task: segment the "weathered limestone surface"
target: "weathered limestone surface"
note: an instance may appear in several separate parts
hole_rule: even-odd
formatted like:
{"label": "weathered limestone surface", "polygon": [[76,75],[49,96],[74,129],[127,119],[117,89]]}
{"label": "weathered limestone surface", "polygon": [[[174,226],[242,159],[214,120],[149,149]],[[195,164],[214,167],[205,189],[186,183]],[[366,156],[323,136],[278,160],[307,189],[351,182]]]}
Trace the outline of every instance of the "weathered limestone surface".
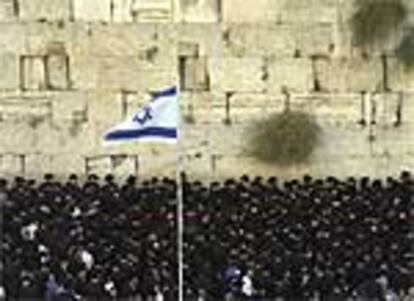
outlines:
{"label": "weathered limestone surface", "polygon": [[19,85],[18,76],[19,72],[18,61],[18,56],[14,53],[0,53],[0,71],[1,69],[0,78],[0,89],[5,90],[13,89],[17,89]]}
{"label": "weathered limestone surface", "polygon": [[26,21],[49,20],[69,20],[71,12],[71,0],[33,0],[29,1],[20,1],[19,10],[19,15],[22,20]]}
{"label": "weathered limestone surface", "polygon": [[13,2],[13,0],[3,0],[1,1],[0,2],[0,21],[10,21],[14,19],[16,17],[15,6]]}
{"label": "weathered limestone surface", "polygon": [[[61,176],[71,173],[113,173],[121,178],[130,173],[138,173],[143,176],[175,175],[178,153],[182,156],[183,165],[190,176],[206,179],[239,176],[244,173],[296,177],[306,172],[321,176],[377,175],[384,176],[396,174],[403,169],[414,169],[414,75],[403,68],[392,55],[390,47],[402,37],[395,35],[391,41],[373,48],[370,56],[366,56],[353,46],[349,24],[354,8],[354,1],[346,0],[31,0],[0,0],[0,169],[0,174],[7,176],[22,174],[35,178],[51,171]],[[247,155],[246,144],[250,126],[259,119],[287,108],[309,112],[315,115],[323,131],[322,144],[307,164],[285,168],[260,163]],[[179,83],[183,83],[180,100],[180,139],[178,145],[147,144],[137,143],[106,145],[102,143],[103,132],[132,114],[148,99],[148,92]],[[414,20],[414,5],[407,0],[410,20]]]}

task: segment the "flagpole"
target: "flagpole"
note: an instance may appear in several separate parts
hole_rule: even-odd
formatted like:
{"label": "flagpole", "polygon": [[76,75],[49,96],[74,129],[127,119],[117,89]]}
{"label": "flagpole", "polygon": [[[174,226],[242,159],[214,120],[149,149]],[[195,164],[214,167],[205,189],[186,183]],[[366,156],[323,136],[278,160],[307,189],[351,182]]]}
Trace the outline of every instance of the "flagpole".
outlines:
{"label": "flagpole", "polygon": [[184,170],[183,165],[183,159],[184,161],[183,152],[180,136],[181,119],[180,108],[180,81],[178,81],[177,88],[177,160],[176,177],[177,189],[176,193],[177,203],[177,238],[178,272],[178,301],[184,301],[184,288],[183,253],[183,237],[184,233],[183,206],[184,187],[183,178],[183,174]]}
{"label": "flagpole", "polygon": [[177,169],[177,211],[178,229],[177,233],[178,237],[177,236],[178,242],[177,246],[178,248],[178,290],[179,296],[178,301],[184,301],[183,294],[184,286],[183,279],[184,281],[183,268],[183,231],[184,227],[183,214],[183,184],[182,161],[182,157],[179,153],[178,163],[179,167]]}

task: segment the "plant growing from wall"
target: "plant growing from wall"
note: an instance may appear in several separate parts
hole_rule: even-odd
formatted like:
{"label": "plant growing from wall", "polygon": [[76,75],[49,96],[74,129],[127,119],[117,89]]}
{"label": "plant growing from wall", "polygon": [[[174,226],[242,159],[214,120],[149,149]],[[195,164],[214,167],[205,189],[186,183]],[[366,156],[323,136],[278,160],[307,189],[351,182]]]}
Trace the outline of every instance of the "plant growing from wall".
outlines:
{"label": "plant growing from wall", "polygon": [[248,154],[261,161],[267,163],[272,163],[287,166],[306,162],[310,157],[314,150],[320,142],[321,129],[313,116],[304,112],[286,110],[285,112],[273,114],[264,120],[255,121],[249,130],[248,144],[247,149]]}
{"label": "plant growing from wall", "polygon": [[411,30],[407,32],[403,39],[397,48],[395,52],[395,54],[398,59],[403,65],[407,71],[413,69],[414,65],[414,28],[411,29]]}
{"label": "plant growing from wall", "polygon": [[357,9],[351,18],[351,27],[353,36],[353,40],[356,46],[362,48],[369,48],[369,47],[385,41],[399,30],[407,16],[407,9],[401,0],[356,0]]}

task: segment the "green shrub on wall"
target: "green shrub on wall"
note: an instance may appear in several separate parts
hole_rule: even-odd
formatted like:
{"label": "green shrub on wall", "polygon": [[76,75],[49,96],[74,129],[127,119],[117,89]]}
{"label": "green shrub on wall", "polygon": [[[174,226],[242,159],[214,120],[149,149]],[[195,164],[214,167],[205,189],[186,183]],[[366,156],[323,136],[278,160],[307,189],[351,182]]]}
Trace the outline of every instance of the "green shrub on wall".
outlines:
{"label": "green shrub on wall", "polygon": [[407,16],[407,9],[401,0],[356,0],[357,9],[351,19],[351,24],[354,42],[357,47],[368,47],[384,41],[394,34],[400,28]]}
{"label": "green shrub on wall", "polygon": [[248,153],[260,161],[268,163],[274,163],[280,165],[291,165],[306,162],[320,141],[320,136],[321,130],[314,117],[304,112],[292,111],[284,111],[284,112],[271,115],[269,118],[255,122],[250,129],[248,145]]}
{"label": "green shrub on wall", "polygon": [[414,65],[414,29],[411,29],[404,37],[399,46],[397,47],[396,52],[396,56],[406,69],[408,71],[413,69]]}

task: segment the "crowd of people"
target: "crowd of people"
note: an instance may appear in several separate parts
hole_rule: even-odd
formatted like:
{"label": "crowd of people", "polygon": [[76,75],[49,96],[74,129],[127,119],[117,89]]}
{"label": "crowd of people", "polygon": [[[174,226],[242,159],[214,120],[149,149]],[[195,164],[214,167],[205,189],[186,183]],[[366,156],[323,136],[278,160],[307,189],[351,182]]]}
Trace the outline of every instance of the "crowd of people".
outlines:
{"label": "crowd of people", "polygon": [[[317,180],[307,176],[299,180],[280,181],[276,178],[251,178],[246,175],[238,179],[207,183],[184,180],[183,193],[184,247],[184,299],[189,301],[248,300],[319,300],[414,301],[414,179],[407,171],[398,178],[377,179],[361,178],[336,179],[332,177]],[[138,182],[133,176],[120,185],[110,174],[102,180],[91,174],[85,182],[80,182],[74,174],[66,181],[57,181],[50,173],[40,182],[18,177],[12,181],[0,180],[0,201],[2,213],[2,251],[0,298],[2,294],[9,300],[42,300],[51,301],[74,300],[137,300],[178,301],[177,186],[176,180],[155,178]]]}
{"label": "crowd of people", "polygon": [[414,180],[408,172],[403,172],[399,178],[373,179],[366,177],[341,180],[335,178],[317,179],[307,176],[300,180],[290,180],[280,184],[276,178],[263,179],[259,177],[251,179],[247,176],[221,183],[217,182],[206,185],[196,182],[186,185],[185,198],[185,291],[188,298],[195,300],[200,295],[207,300],[324,300],[340,301],[345,300],[364,300],[368,301],[393,300],[414,300]]}
{"label": "crowd of people", "polygon": [[139,297],[144,299],[162,297],[166,300],[177,300],[176,211],[175,182],[167,179],[154,179],[137,184],[135,178],[131,177],[122,185],[118,185],[112,176],[108,176],[101,182],[96,175],[91,175],[84,183],[80,183],[75,175],[70,176],[69,181],[57,182],[52,175],[46,175],[44,181],[38,184],[33,180],[17,178],[9,184],[4,180],[0,180],[0,201],[2,208],[2,288],[8,300],[45,300],[49,301],[74,300],[126,300]]}

